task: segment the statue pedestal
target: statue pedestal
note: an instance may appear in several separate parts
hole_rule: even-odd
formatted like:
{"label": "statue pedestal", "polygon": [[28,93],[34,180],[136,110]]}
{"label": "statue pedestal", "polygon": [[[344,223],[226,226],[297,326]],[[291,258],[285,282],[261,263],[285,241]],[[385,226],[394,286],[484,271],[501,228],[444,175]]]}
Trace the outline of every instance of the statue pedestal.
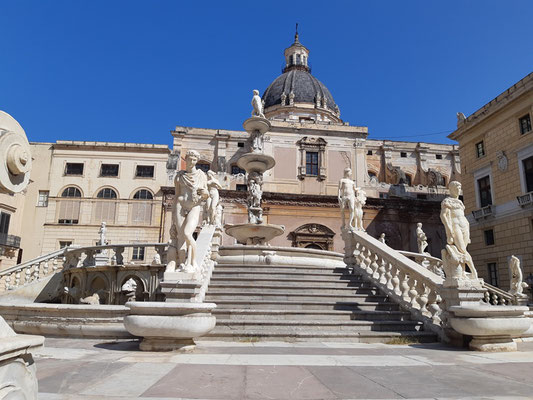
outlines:
{"label": "statue pedestal", "polygon": [[285,231],[285,227],[281,225],[269,224],[254,224],[246,223],[248,224],[228,225],[225,226],[225,233],[235,238],[240,243],[250,245],[264,245],[275,237],[282,235]]}
{"label": "statue pedestal", "polygon": [[263,134],[267,132],[271,127],[270,122],[265,118],[254,116],[244,121],[243,127],[248,133],[257,132]]}

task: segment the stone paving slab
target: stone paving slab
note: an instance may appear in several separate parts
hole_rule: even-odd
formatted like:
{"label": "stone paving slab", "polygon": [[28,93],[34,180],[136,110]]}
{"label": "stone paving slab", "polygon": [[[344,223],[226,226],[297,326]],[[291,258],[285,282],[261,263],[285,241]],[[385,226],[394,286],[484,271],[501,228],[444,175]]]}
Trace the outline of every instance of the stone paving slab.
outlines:
{"label": "stone paving slab", "polygon": [[436,344],[406,346],[356,343],[216,342],[202,341],[192,353],[162,353],[140,352],[135,341],[115,341],[72,339],[47,339],[44,348],[35,354],[38,371],[40,399],[51,400],[137,399],[141,400],[200,399],[210,400],[303,399],[313,400],[386,399],[517,399],[533,398],[533,343],[520,343],[518,353],[477,353]]}

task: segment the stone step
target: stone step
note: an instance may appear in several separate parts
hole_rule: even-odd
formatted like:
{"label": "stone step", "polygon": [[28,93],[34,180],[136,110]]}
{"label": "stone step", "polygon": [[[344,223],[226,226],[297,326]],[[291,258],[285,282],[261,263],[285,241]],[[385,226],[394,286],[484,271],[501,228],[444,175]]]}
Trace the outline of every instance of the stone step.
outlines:
{"label": "stone step", "polygon": [[230,308],[231,309],[237,308],[244,309],[263,309],[274,310],[278,309],[297,310],[345,310],[352,311],[356,310],[363,311],[371,310],[392,311],[399,311],[398,304],[390,302],[373,302],[341,301],[317,301],[300,299],[296,301],[292,300],[278,300],[272,299],[268,300],[243,298],[245,299],[223,299],[207,296],[205,302],[216,302],[218,309]]}
{"label": "stone step", "polygon": [[290,285],[284,284],[280,285],[276,284],[264,284],[251,282],[250,284],[224,283],[211,283],[209,287],[209,293],[213,294],[226,293],[235,293],[244,294],[244,293],[259,294],[337,294],[341,296],[345,296],[353,294],[372,295],[371,291],[377,289],[368,287],[362,288],[357,286],[353,287],[340,286],[335,284],[325,283],[321,286],[315,285]]}
{"label": "stone step", "polygon": [[362,280],[352,279],[346,279],[342,280],[334,276],[329,278],[321,277],[320,279],[298,278],[282,278],[275,276],[257,278],[252,276],[248,277],[222,277],[215,273],[210,280],[210,287],[215,284],[218,285],[234,285],[232,284],[251,286],[263,285],[294,286],[304,285],[305,286],[318,286],[323,287],[327,286],[336,287],[357,287],[374,288],[375,286]]}
{"label": "stone step", "polygon": [[209,299],[216,303],[222,299],[247,300],[282,300],[305,301],[318,301],[320,300],[341,302],[348,301],[371,302],[384,302],[389,298],[385,295],[377,295],[359,294],[353,293],[353,289],[348,293],[324,293],[317,289],[304,291],[299,293],[295,288],[292,292],[287,289],[283,291],[252,289],[239,289],[239,291],[231,291],[223,289],[212,290],[210,289],[208,293]]}
{"label": "stone step", "polygon": [[264,320],[268,319],[277,320],[307,320],[311,321],[322,320],[338,321],[359,320],[365,320],[369,321],[378,320],[410,321],[411,317],[410,313],[405,311],[384,311],[368,310],[364,311],[354,310],[298,310],[276,309],[253,309],[231,308],[217,308],[212,312],[217,318],[226,319],[235,319],[239,320],[250,319],[260,319]]}
{"label": "stone step", "polygon": [[261,271],[249,270],[246,271],[220,270],[216,267],[212,276],[222,279],[260,279],[258,280],[282,279],[311,280],[311,281],[324,279],[329,280],[335,279],[341,281],[347,281],[354,280],[363,282],[361,275],[355,274],[355,275],[339,272],[331,272],[333,271],[316,273],[300,272],[287,272],[282,270],[278,270],[266,273]]}
{"label": "stone step", "polygon": [[396,331],[400,332],[409,331],[417,331],[424,325],[417,321],[381,321],[377,320],[373,321],[356,320],[350,321],[313,321],[291,320],[265,320],[261,319],[255,320],[218,319],[213,333],[230,332],[236,330],[247,330],[251,331],[266,330],[280,330],[289,329],[295,332],[317,331],[340,332],[382,331]]}
{"label": "stone step", "polygon": [[215,271],[225,272],[226,271],[246,273],[255,272],[267,274],[272,273],[292,273],[296,272],[305,273],[319,273],[342,274],[347,274],[347,268],[337,268],[314,266],[277,265],[248,265],[244,266],[228,264],[216,264]]}
{"label": "stone step", "polygon": [[304,331],[299,331],[289,328],[266,330],[268,329],[254,330],[239,329],[228,331],[216,332],[216,328],[210,334],[205,337],[205,340],[223,340],[236,341],[270,341],[274,340],[293,341],[348,341],[354,343],[386,343],[396,338],[403,337],[408,337],[419,342],[427,343],[437,341],[437,337],[433,332],[417,331],[390,332],[370,331],[334,332],[314,331],[310,330]]}

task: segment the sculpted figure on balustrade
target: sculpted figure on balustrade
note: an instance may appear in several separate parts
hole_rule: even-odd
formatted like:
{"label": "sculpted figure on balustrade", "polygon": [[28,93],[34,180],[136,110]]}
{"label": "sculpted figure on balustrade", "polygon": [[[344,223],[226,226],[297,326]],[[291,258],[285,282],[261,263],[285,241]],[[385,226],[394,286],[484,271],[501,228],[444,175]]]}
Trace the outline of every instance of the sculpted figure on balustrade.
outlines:
{"label": "sculpted figure on balustrade", "polygon": [[[355,182],[352,179],[352,172],[350,168],[346,168],[344,171],[344,177],[339,181],[338,192],[338,199],[341,210],[342,222],[342,228],[344,229],[364,231],[363,222],[363,207],[366,203],[366,195],[364,191],[356,186]],[[348,208],[349,212],[348,224],[346,224],[345,213],[345,208]]]}
{"label": "sculpted figure on balustrade", "polygon": [[207,173],[207,184],[209,196],[206,201],[205,214],[205,219],[208,224],[212,225],[216,225],[217,213],[217,208],[219,204],[219,189],[222,189],[222,187],[216,176],[215,172],[209,170]]}
{"label": "sculpted figure on balustrade", "polygon": [[183,272],[195,272],[198,267],[195,259],[196,253],[196,243],[193,234],[197,226],[202,208],[202,204],[209,196],[206,173],[196,168],[196,164],[200,156],[199,153],[193,150],[189,150],[186,154],[185,159],[186,166],[185,170],[178,171],[174,179],[175,189],[175,196],[172,208],[172,213],[171,242],[169,246],[168,255],[169,262],[166,269],[167,272],[175,272],[177,265]]}
{"label": "sculpted figure on balustrade", "polygon": [[523,289],[528,287],[528,284],[525,282],[523,282],[523,276],[520,264],[520,260],[516,256],[512,255],[509,260],[509,269],[511,280],[509,293],[513,295],[523,297],[528,297],[523,293]]}
{"label": "sculpted figure on balustrade", "polygon": [[417,239],[418,253],[423,254],[430,254],[424,251],[428,247],[427,237],[425,233],[422,228],[422,223],[418,222],[417,225],[416,233]]}
{"label": "sculpted figure on balustrade", "polygon": [[[465,207],[459,196],[461,189],[461,184],[456,181],[452,181],[449,185],[450,196],[445,198],[441,204],[441,210],[440,217],[445,228],[447,245],[442,251],[442,256],[443,266],[446,276],[445,286],[479,286],[478,275],[471,256],[467,251],[467,247],[470,242],[470,234],[469,223],[464,214]],[[470,273],[467,273],[467,267]]]}

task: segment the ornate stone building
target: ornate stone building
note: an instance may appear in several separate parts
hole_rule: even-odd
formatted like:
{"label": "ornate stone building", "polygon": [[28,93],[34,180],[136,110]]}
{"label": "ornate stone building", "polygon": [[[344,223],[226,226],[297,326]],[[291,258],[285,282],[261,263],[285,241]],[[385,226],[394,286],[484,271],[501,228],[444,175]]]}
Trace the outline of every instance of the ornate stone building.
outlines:
{"label": "ornate stone building", "polygon": [[[365,219],[369,232],[375,235],[385,232],[392,246],[406,250],[416,250],[415,231],[417,221],[423,221],[431,243],[429,250],[438,256],[444,236],[438,218],[438,203],[445,195],[447,182],[459,177],[459,155],[457,146],[416,142],[373,140],[368,138],[368,127],[353,126],[341,119],[340,109],[327,87],[312,75],[309,65],[309,50],[301,44],[296,34],[294,43],[284,51],[285,68],[263,93],[264,113],[273,126],[266,135],[264,150],[276,159],[276,166],[265,175],[264,196],[265,217],[268,223],[286,225],[286,235],[272,240],[272,245],[305,246],[341,251],[340,220],[337,202],[338,183],[346,167],[351,168],[357,184],[365,189],[369,198]],[[217,172],[223,187],[222,197],[225,209],[225,222],[232,224],[246,222],[245,192],[246,186],[243,171],[238,168],[236,161],[250,146],[247,132],[177,126],[173,132],[174,140],[172,155],[178,161],[189,148],[197,150],[201,153],[200,168]],[[172,195],[172,188],[166,188],[168,204]],[[233,243],[233,238],[225,237],[224,244]]]}
{"label": "ornate stone building", "polygon": [[531,73],[468,117],[458,113],[457,129],[449,137],[459,142],[462,171],[461,179],[465,205],[470,221],[472,242],[469,249],[480,275],[488,282],[508,291],[510,282],[508,262],[511,255],[517,256],[521,261],[524,277],[533,274],[533,132],[532,128],[533,108],[533,73]]}

